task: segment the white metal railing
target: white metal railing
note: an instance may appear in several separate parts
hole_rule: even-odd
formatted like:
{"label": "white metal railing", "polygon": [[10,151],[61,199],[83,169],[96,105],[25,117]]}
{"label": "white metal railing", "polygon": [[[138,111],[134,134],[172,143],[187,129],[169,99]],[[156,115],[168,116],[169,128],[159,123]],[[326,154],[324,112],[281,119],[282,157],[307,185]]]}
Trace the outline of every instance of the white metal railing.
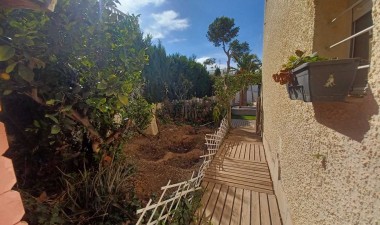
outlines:
{"label": "white metal railing", "polygon": [[356,69],[359,69],[357,70],[364,69],[370,68],[370,65],[364,65],[360,66]]}
{"label": "white metal railing", "polygon": [[[335,47],[341,44],[354,38],[363,34],[371,31],[374,27],[374,25],[371,26],[356,33],[336,43],[329,46],[330,49]],[[359,0],[352,4],[351,6],[344,10],[329,22],[331,23],[335,22],[337,19],[341,17],[345,14],[351,11],[357,6],[365,0]],[[370,68],[370,65],[361,65],[363,66],[358,66],[358,70]]]}
{"label": "white metal railing", "polygon": [[204,159],[196,176],[194,172],[189,180],[175,184],[170,184],[170,179],[167,185],[162,187],[161,190],[163,191],[156,204],[152,204],[152,200],[151,198],[145,208],[137,210],[137,214],[140,215],[139,219],[136,224],[138,225],[143,224],[151,225],[156,224],[167,224],[174,215],[181,201],[186,198],[190,203],[193,197],[193,193],[197,190],[201,189],[200,185],[206,171],[215,155],[219,149],[228,131],[229,127],[227,118],[224,118],[221,122],[220,126],[214,134],[206,134],[205,139],[208,153],[200,157]]}
{"label": "white metal railing", "polygon": [[357,2],[352,5],[348,8],[343,11],[330,21],[331,23],[335,22],[335,21],[346,13],[348,12],[358,5],[362,2],[364,1],[362,0],[358,0]]}
{"label": "white metal railing", "polygon": [[367,32],[371,31],[374,27],[374,25],[371,26],[365,29],[350,36],[330,46],[329,48],[332,48],[337,46],[341,44],[358,36]]}

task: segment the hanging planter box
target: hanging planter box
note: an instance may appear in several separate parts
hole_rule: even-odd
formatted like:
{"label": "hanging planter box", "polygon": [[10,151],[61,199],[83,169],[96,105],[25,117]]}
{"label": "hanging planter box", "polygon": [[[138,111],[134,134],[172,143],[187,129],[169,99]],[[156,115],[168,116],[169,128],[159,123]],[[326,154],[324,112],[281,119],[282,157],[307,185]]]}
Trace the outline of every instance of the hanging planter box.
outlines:
{"label": "hanging planter box", "polygon": [[290,98],[294,100],[302,100],[305,102],[330,101],[344,101],[354,81],[359,63],[360,59],[342,59],[340,60],[333,60],[305,63],[292,70],[293,76],[293,81],[287,84],[287,88]]}

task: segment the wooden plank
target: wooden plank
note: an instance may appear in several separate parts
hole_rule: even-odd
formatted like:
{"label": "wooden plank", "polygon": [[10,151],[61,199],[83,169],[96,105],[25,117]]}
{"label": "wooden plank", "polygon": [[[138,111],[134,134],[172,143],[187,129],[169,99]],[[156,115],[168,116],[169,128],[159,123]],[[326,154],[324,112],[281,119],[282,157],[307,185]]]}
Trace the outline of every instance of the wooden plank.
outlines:
{"label": "wooden plank", "polygon": [[242,149],[239,159],[242,160],[246,159],[245,158],[246,150],[246,144],[245,143],[241,143]]}
{"label": "wooden plank", "polygon": [[226,162],[232,164],[234,164],[248,166],[258,167],[268,169],[268,165],[265,163],[257,162],[259,161],[251,162],[243,160],[238,160],[227,157],[215,157],[213,161],[213,163],[217,163]]}
{"label": "wooden plank", "polygon": [[236,145],[234,143],[230,142],[229,142],[227,146],[226,144],[227,152],[225,155],[227,157],[233,155],[234,151],[234,148],[236,148]]}
{"label": "wooden plank", "polygon": [[13,166],[12,160],[2,156],[0,156],[0,194],[4,193],[10,190],[16,183],[17,182],[16,177]]}
{"label": "wooden plank", "polygon": [[251,194],[251,225],[259,225],[261,224],[260,220],[260,204],[259,193],[254,191],[252,191]]}
{"label": "wooden plank", "polygon": [[273,194],[273,190],[268,188],[263,188],[257,187],[254,185],[247,184],[243,184],[235,182],[228,180],[222,179],[218,179],[206,178],[205,176],[204,180],[210,182],[217,183],[230,186],[254,191],[262,193]]}
{"label": "wooden plank", "polygon": [[264,169],[269,170],[269,166],[268,168],[267,164],[263,164],[258,162],[250,162],[242,160],[241,161],[237,160],[234,160],[230,158],[215,157],[212,162],[212,164],[217,165],[223,164],[224,163],[228,164],[232,164],[233,166],[238,165],[241,167],[251,167]]}
{"label": "wooden plank", "polygon": [[227,154],[227,157],[231,157],[233,158],[236,153],[238,146],[238,144],[236,143],[231,143],[230,147],[229,148],[229,154]]}
{"label": "wooden plank", "polygon": [[220,167],[221,166],[225,167],[226,166],[230,166],[235,168],[236,167],[249,170],[264,171],[269,171],[269,169],[261,166],[251,165],[243,165],[236,162],[232,162],[226,161],[227,160],[221,161],[216,160],[212,162],[212,164]]}
{"label": "wooden plank", "polygon": [[244,151],[244,147],[242,143],[239,143],[240,149],[239,155],[235,158],[240,159],[241,159],[242,155],[243,157]]}
{"label": "wooden plank", "polygon": [[253,144],[249,144],[249,148],[248,151],[249,155],[248,160],[251,161],[252,145]]}
{"label": "wooden plank", "polygon": [[260,208],[261,224],[264,225],[271,225],[269,209],[267,194],[263,193],[260,193]]}
{"label": "wooden plank", "polygon": [[18,192],[14,191],[11,190],[0,195],[0,224],[5,225],[10,225],[18,223],[22,218],[25,212],[23,206],[23,205],[20,194]]}
{"label": "wooden plank", "polygon": [[258,167],[256,166],[240,165],[236,163],[222,162],[214,161],[210,166],[210,168],[220,168],[218,169],[225,168],[229,168],[233,170],[238,170],[250,172],[260,172],[264,174],[270,174],[269,169],[267,168]]}
{"label": "wooden plank", "polygon": [[268,167],[266,163],[254,162],[252,162],[244,160],[239,160],[233,159],[226,157],[225,158],[221,157],[215,157],[213,161],[213,162],[217,163],[224,162],[232,163],[242,165],[257,167],[268,169]]}
{"label": "wooden plank", "polygon": [[245,154],[243,160],[248,161],[249,161],[249,144],[245,143],[244,142],[245,150]]}
{"label": "wooden plank", "polygon": [[236,151],[235,151],[233,156],[230,157],[234,158],[238,158],[239,155],[241,150],[241,146],[239,143],[236,147]]}
{"label": "wooden plank", "polygon": [[196,220],[200,222],[202,218],[203,214],[208,202],[211,195],[211,191],[213,190],[215,184],[214,183],[210,183],[204,180],[203,179],[202,185],[204,189],[204,191],[200,204],[199,208],[196,210],[195,215]]}
{"label": "wooden plank", "polygon": [[206,177],[215,179],[222,178],[229,179],[232,181],[236,182],[240,182],[244,184],[246,183],[249,184],[249,183],[256,184],[260,184],[266,186],[272,187],[272,182],[268,181],[264,181],[256,179],[249,178],[243,177],[233,176],[226,174],[220,173],[216,175],[214,173],[214,175],[210,173],[206,173],[205,176]]}
{"label": "wooden plank", "polygon": [[250,162],[255,162],[255,149],[257,145],[255,144],[251,144],[250,150],[251,154]]}
{"label": "wooden plank", "polygon": [[260,163],[260,148],[259,150],[260,146],[258,145],[256,145],[255,148],[255,160],[253,161],[259,161]]}
{"label": "wooden plank", "polygon": [[219,224],[222,225],[230,225],[230,223],[232,212],[233,203],[235,195],[236,189],[235,187],[231,187],[231,185],[228,189],[227,195],[224,208],[223,210],[222,217]]}
{"label": "wooden plank", "polygon": [[228,186],[224,185],[222,185],[222,187],[220,191],[218,199],[216,203],[215,209],[211,220],[211,224],[219,224],[219,223],[221,219],[222,214],[225,202],[228,190]]}
{"label": "wooden plank", "polygon": [[212,173],[220,173],[218,172],[229,174],[245,176],[252,177],[264,178],[265,179],[271,180],[271,178],[269,172],[251,171],[234,169],[232,168],[210,168],[206,171]]}
{"label": "wooden plank", "polygon": [[215,164],[219,164],[223,162],[231,163],[234,164],[250,166],[263,168],[268,169],[268,167],[267,163],[258,162],[258,161],[251,162],[243,160],[238,160],[227,157],[214,157],[213,161],[211,161]]}
{"label": "wooden plank", "polygon": [[224,166],[216,167],[212,166],[214,167],[209,167],[208,170],[215,171],[222,171],[235,173],[242,174],[250,175],[255,176],[265,177],[270,178],[270,174],[269,171],[252,171],[240,168],[236,168],[228,166]]}
{"label": "wooden plank", "polygon": [[240,225],[241,215],[242,203],[243,193],[243,189],[239,188],[236,189],[236,190],[234,202],[232,211],[232,215],[230,224],[236,225]]}
{"label": "wooden plank", "polygon": [[246,187],[250,187],[262,189],[270,191],[273,191],[273,187],[270,183],[258,182],[248,182],[243,180],[233,179],[231,177],[227,177],[223,176],[213,177],[208,175],[203,178],[205,178],[210,180],[219,181],[223,183],[224,182],[228,182],[226,183],[237,185],[241,185]]}
{"label": "wooden plank", "polygon": [[207,222],[211,220],[214,210],[216,206],[216,204],[219,194],[221,188],[221,184],[215,184],[215,185],[211,193],[211,195],[204,212],[202,218],[201,224],[205,223],[204,222],[205,219]]}
{"label": "wooden plank", "polygon": [[268,177],[254,176],[251,174],[247,174],[233,173],[220,170],[207,170],[206,173],[207,174],[211,176],[226,175],[233,177],[237,177],[242,178],[254,180],[267,182],[272,183],[271,179],[267,176]]}
{"label": "wooden plank", "polygon": [[243,225],[250,224],[251,218],[250,220],[251,200],[251,191],[249,190],[243,190],[243,195],[242,208],[242,212],[240,224]]}
{"label": "wooden plank", "polygon": [[270,209],[271,223],[273,225],[281,225],[281,219],[278,207],[277,200],[275,195],[268,195],[269,209]]}
{"label": "wooden plank", "polygon": [[260,149],[260,161],[262,162],[266,162],[265,151],[264,153],[264,148],[261,144]]}

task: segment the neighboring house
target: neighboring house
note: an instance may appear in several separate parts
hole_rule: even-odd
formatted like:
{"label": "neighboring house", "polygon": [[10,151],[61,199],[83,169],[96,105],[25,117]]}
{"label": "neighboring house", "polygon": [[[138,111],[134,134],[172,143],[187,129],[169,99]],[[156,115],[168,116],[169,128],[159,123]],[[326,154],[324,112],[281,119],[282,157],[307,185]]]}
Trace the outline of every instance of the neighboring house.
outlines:
{"label": "neighboring house", "polygon": [[[259,94],[259,90],[258,85],[249,85],[245,94],[246,101],[245,99],[246,106],[247,105],[253,105],[257,100]],[[238,92],[235,97],[234,100],[235,105],[239,105],[240,101],[240,92]]]}
{"label": "neighboring house", "polygon": [[[284,224],[295,224],[299,225],[316,224],[380,224],[380,116],[379,112],[380,98],[380,0],[266,0],[264,29],[263,74],[263,95],[264,119],[263,140],[282,217]],[[361,98],[349,96],[345,102],[317,102],[307,103],[297,100],[290,100],[285,86],[274,82],[271,75],[277,73],[286,59],[298,49],[309,53],[318,52],[320,56],[344,58],[359,57],[369,60],[370,68],[360,71],[351,92],[354,96],[366,94]],[[332,48],[330,46],[373,24],[373,29],[351,40]]]}

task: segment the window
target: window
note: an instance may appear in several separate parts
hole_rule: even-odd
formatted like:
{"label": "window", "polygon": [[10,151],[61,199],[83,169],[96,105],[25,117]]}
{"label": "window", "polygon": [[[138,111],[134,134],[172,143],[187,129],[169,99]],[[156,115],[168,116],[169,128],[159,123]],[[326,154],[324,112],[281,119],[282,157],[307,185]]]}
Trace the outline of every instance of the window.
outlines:
{"label": "window", "polygon": [[[372,30],[368,31],[356,37],[351,40],[351,57],[356,58],[361,58],[362,60],[356,76],[352,89],[350,94],[354,96],[361,96],[366,93],[368,77],[369,68],[364,68],[370,64],[371,50]],[[371,8],[372,8],[372,0],[363,0],[365,1],[360,1],[360,3],[352,9],[352,34],[354,34],[364,30],[372,26],[373,24]]]}

